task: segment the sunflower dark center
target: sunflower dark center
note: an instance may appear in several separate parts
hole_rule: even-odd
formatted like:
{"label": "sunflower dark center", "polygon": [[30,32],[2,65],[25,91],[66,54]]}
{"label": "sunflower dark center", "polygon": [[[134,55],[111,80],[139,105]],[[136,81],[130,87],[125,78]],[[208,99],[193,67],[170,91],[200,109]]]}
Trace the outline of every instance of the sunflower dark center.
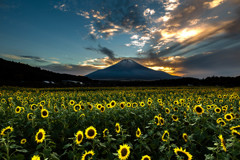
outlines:
{"label": "sunflower dark center", "polygon": [[126,148],[124,148],[121,150],[121,154],[123,157],[127,155],[127,151],[128,152]]}
{"label": "sunflower dark center", "polygon": [[80,133],[77,137],[77,139],[79,142],[82,138],[82,135]]}
{"label": "sunflower dark center", "polygon": [[111,104],[113,107],[115,103],[113,102]]}
{"label": "sunflower dark center", "polygon": [[139,133],[141,132],[137,131],[137,135],[141,134]]}
{"label": "sunflower dark center", "polygon": [[90,105],[88,105],[88,108],[91,109],[93,107]]}
{"label": "sunflower dark center", "polygon": [[4,133],[5,134],[11,131],[11,128],[10,130],[9,128],[5,130]]}
{"label": "sunflower dark center", "polygon": [[43,111],[42,114],[43,112],[43,116],[47,116],[47,111]]}
{"label": "sunflower dark center", "polygon": [[220,109],[216,109],[217,112],[220,112]]}
{"label": "sunflower dark center", "polygon": [[84,110],[86,108],[83,106],[81,106],[81,109]]}
{"label": "sunflower dark center", "polygon": [[39,140],[42,139],[43,135],[42,132],[40,132],[37,137]]}
{"label": "sunflower dark center", "polygon": [[226,116],[227,119],[231,119],[231,116],[229,115]]}
{"label": "sunflower dark center", "polygon": [[104,107],[103,108],[102,106],[101,111],[104,111]]}
{"label": "sunflower dark center", "polygon": [[177,116],[174,115],[173,118],[175,121],[177,118]]}
{"label": "sunflower dark center", "polygon": [[158,123],[158,118],[155,118],[155,123]]}
{"label": "sunflower dark center", "polygon": [[124,106],[123,104],[120,105],[122,109]]}
{"label": "sunflower dark center", "polygon": [[163,125],[164,122],[163,119],[160,119],[160,121]]}
{"label": "sunflower dark center", "polygon": [[119,126],[118,124],[115,128],[118,132],[119,130]]}
{"label": "sunflower dark center", "polygon": [[21,109],[17,108],[17,112]]}
{"label": "sunflower dark center", "polygon": [[187,139],[187,135],[184,135],[184,139]]}
{"label": "sunflower dark center", "polygon": [[93,129],[91,129],[88,131],[88,135],[91,137],[94,136],[95,132]]}
{"label": "sunflower dark center", "polygon": [[202,112],[202,108],[201,107],[197,107],[196,110],[199,114],[200,113]]}
{"label": "sunflower dark center", "polygon": [[142,160],[149,160],[149,158],[145,158]]}
{"label": "sunflower dark center", "polygon": [[75,109],[78,110],[79,110],[80,107],[79,106],[75,106]]}
{"label": "sunflower dark center", "polygon": [[236,138],[240,139],[240,135],[238,133],[234,132],[233,135],[237,137]]}
{"label": "sunflower dark center", "polygon": [[188,157],[185,153],[181,152],[176,153],[181,157],[185,157],[182,159],[186,160],[184,159],[188,159]]}

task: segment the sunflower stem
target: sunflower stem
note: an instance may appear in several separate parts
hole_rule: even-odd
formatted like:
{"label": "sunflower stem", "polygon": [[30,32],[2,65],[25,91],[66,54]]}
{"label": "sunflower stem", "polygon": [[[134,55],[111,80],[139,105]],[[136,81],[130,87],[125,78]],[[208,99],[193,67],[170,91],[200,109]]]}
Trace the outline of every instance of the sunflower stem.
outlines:
{"label": "sunflower stem", "polygon": [[9,133],[7,133],[7,143],[5,143],[5,145],[7,153],[7,160],[10,160],[9,151]]}

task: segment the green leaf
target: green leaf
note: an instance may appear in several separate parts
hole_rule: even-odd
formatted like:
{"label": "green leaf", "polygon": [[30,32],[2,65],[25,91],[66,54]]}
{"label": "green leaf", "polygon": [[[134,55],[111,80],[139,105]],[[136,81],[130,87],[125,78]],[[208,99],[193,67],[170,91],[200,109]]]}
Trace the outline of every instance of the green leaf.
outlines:
{"label": "green leaf", "polygon": [[63,149],[66,149],[72,146],[73,145],[69,143],[65,145],[64,145]]}
{"label": "green leaf", "polygon": [[16,149],[17,152],[27,153],[28,151],[29,150],[23,149]]}

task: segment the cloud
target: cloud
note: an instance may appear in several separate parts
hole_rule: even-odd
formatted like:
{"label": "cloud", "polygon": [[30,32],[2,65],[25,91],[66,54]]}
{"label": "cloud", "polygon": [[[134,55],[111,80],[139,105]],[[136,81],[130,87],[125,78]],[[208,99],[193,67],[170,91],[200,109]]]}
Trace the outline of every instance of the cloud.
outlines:
{"label": "cloud", "polygon": [[103,54],[107,56],[112,60],[115,60],[116,59],[115,56],[114,52],[111,50],[105,47],[103,47],[100,45],[98,45],[98,48],[88,47],[84,48],[87,50],[95,51],[99,53]]}
{"label": "cloud", "polygon": [[153,9],[151,9],[147,8],[143,13],[144,16],[150,16],[155,14],[155,10]]}
{"label": "cloud", "polygon": [[215,0],[208,2],[204,2],[204,5],[211,9],[217,7],[223,3],[225,1],[223,0]]}
{"label": "cloud", "polygon": [[[54,61],[45,59],[37,56],[20,55],[7,54],[0,54],[0,56],[1,56],[10,60],[21,61],[25,60],[29,60],[35,62],[37,62],[41,64],[49,63],[52,64],[58,64],[61,62],[56,61],[56,58]],[[51,59],[53,58],[48,58]]]}

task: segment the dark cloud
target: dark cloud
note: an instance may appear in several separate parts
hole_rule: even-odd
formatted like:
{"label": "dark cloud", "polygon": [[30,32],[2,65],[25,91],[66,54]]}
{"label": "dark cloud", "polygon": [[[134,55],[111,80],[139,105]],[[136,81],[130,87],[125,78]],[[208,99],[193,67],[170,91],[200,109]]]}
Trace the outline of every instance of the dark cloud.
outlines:
{"label": "dark cloud", "polygon": [[99,53],[103,54],[107,56],[112,60],[115,60],[116,59],[115,56],[114,52],[111,50],[105,47],[103,47],[100,45],[98,45],[98,48],[88,47],[84,48],[87,50],[95,51]]}
{"label": "dark cloud", "polygon": [[41,68],[55,72],[59,73],[63,73],[75,75],[85,75],[94,71],[98,69],[92,66],[88,66],[76,65],[71,64],[67,65],[66,63],[66,65],[60,64],[50,64],[52,65],[41,66]]}
{"label": "dark cloud", "polygon": [[20,55],[22,56],[18,56],[26,59],[28,59],[33,60],[37,62],[44,63],[48,63],[49,61],[43,59],[43,58],[35,56],[30,56]]}

